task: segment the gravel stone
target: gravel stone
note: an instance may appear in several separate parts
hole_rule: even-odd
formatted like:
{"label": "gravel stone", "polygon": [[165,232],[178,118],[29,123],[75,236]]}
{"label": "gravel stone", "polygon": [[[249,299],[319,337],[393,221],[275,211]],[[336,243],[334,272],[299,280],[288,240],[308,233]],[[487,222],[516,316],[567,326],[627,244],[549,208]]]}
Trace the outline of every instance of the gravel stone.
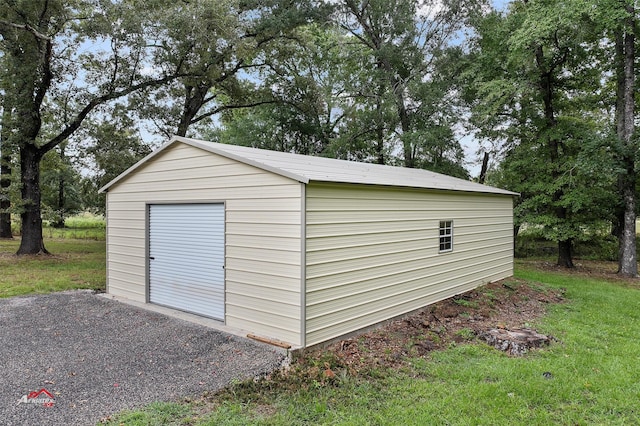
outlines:
{"label": "gravel stone", "polygon": [[[94,425],[102,419],[121,410],[141,407],[153,401],[168,401],[197,396],[206,391],[218,390],[231,382],[266,374],[280,367],[287,356],[281,349],[227,334],[207,327],[97,296],[90,291],[73,291],[37,296],[0,299],[0,385],[0,423],[4,425]],[[45,389],[55,397],[51,407],[30,403],[18,403],[23,396]]]}

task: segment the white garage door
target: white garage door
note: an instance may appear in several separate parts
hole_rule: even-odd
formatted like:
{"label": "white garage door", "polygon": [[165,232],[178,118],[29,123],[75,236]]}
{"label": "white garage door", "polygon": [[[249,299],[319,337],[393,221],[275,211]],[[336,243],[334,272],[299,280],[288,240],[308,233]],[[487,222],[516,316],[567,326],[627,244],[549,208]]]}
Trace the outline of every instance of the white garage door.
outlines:
{"label": "white garage door", "polygon": [[218,319],[224,320],[224,204],[176,204],[174,205],[149,205],[149,298],[150,302]]}

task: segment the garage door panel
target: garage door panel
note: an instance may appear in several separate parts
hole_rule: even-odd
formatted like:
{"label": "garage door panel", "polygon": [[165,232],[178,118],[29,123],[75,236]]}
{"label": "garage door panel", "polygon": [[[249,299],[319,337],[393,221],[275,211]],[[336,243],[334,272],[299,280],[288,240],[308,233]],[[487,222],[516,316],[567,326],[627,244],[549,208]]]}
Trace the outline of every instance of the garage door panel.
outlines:
{"label": "garage door panel", "polygon": [[223,283],[210,280],[203,280],[201,276],[207,273],[199,270],[182,274],[179,276],[168,276],[167,271],[171,272],[167,268],[162,269],[158,268],[156,271],[156,278],[162,274],[164,278],[160,286],[157,278],[153,290],[157,292],[160,289],[166,287],[180,289],[181,286],[186,289],[190,286],[202,286],[206,288],[217,284],[221,284]]}
{"label": "garage door panel", "polygon": [[186,300],[189,300],[195,296],[199,297],[204,298],[206,297],[209,301],[221,303],[225,301],[221,294],[217,296],[211,295],[211,293],[205,290],[200,286],[196,284],[191,285],[187,285],[181,284],[179,289],[177,290],[170,288],[164,288],[156,291],[156,295],[162,295],[174,297],[173,301],[175,301],[175,298],[182,298]]}
{"label": "garage door panel", "polygon": [[149,298],[150,302],[218,319],[224,320],[224,204],[164,204],[149,206]]}
{"label": "garage door panel", "polygon": [[[216,272],[215,266],[223,264],[222,263],[223,256],[195,256],[187,258],[183,260],[176,259],[166,256],[151,256],[155,258],[151,260],[158,265],[154,267],[165,269],[170,274],[175,274],[179,277],[182,273],[189,272],[184,270],[184,266],[190,266],[198,269],[198,273],[201,271],[207,271]],[[211,265],[207,265],[206,263],[211,263]]]}

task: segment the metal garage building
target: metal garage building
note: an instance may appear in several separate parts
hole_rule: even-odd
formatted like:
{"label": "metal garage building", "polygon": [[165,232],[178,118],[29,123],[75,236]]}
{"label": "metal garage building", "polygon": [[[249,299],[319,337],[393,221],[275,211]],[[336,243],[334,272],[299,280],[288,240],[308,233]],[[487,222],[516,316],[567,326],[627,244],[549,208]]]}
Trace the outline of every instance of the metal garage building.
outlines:
{"label": "metal garage building", "polygon": [[107,232],[108,294],[166,306],[210,317],[256,335],[287,342],[296,347],[306,347],[335,338],[513,274],[513,251],[512,192],[426,171],[290,154],[175,137],[101,189],[107,193]]}

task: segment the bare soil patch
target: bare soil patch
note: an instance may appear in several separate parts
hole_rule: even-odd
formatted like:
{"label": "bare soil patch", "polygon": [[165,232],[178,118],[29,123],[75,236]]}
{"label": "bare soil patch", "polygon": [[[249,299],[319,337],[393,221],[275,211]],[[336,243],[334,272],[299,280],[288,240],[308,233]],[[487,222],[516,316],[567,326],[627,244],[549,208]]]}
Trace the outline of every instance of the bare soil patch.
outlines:
{"label": "bare soil patch", "polygon": [[281,392],[297,392],[301,389],[338,385],[344,377],[360,378],[365,380],[378,377],[390,369],[411,369],[410,361],[416,357],[428,357],[432,351],[447,348],[457,344],[479,341],[481,335],[492,329],[516,330],[535,326],[535,321],[544,315],[549,305],[564,302],[564,291],[510,277],[426,307],[421,311],[390,322],[370,331],[320,347],[314,348],[298,353],[287,368],[274,371],[260,380],[246,381],[211,395],[204,395],[196,402],[203,415],[224,400],[240,400],[257,404],[271,405],[268,395],[274,396]]}
{"label": "bare soil patch", "polygon": [[[449,347],[453,344],[474,341],[483,333],[491,329],[519,329],[532,327],[534,322],[544,314],[549,304],[564,302],[563,290],[552,289],[513,278],[508,278],[479,288],[429,306],[419,312],[391,322],[377,329],[332,344],[328,347],[313,349],[298,359],[298,367],[316,378],[331,380],[338,370],[345,370],[350,375],[356,376],[376,371],[381,367],[399,368],[411,357],[428,355],[431,351]],[[324,363],[316,361],[325,359]]]}

